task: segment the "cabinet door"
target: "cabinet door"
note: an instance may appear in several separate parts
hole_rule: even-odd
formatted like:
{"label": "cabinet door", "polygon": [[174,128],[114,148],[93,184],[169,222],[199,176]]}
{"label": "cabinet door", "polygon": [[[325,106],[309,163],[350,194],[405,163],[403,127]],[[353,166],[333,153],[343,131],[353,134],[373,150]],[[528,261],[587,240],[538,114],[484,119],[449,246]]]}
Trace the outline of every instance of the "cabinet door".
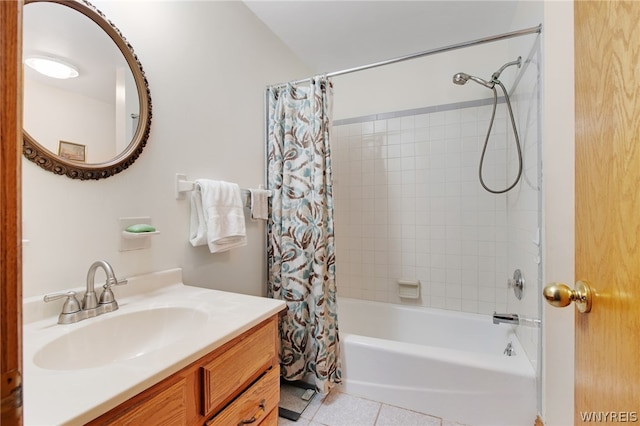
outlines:
{"label": "cabinet door", "polygon": [[135,397],[93,421],[88,425],[152,425],[156,426],[183,425],[187,423],[187,394],[186,379],[182,378],[169,386],[150,391],[144,393],[142,398]]}
{"label": "cabinet door", "polygon": [[243,424],[250,425],[257,425],[264,421],[264,424],[274,424],[268,420],[273,418],[272,411],[276,410],[278,405],[280,396],[279,389],[279,366],[274,366],[249,388],[220,413],[206,423],[207,426],[214,426],[237,425]]}
{"label": "cabinet door", "polygon": [[276,352],[276,335],[277,331],[276,320],[268,321],[217,357],[211,362],[202,367],[203,399],[203,410],[201,414],[207,416],[216,412],[239,394],[274,363]]}

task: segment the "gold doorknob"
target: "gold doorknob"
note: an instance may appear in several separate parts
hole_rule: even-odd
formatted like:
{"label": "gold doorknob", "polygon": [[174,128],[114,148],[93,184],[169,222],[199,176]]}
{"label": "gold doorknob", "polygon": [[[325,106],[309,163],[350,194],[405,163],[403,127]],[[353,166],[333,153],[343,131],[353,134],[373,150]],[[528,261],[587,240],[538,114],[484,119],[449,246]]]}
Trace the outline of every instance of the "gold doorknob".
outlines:
{"label": "gold doorknob", "polygon": [[575,302],[576,306],[581,313],[586,313],[590,312],[592,304],[592,296],[593,292],[590,285],[587,281],[579,280],[575,286],[575,290],[570,289],[567,285],[560,283],[553,283],[547,286],[543,290],[543,295],[548,303],[556,307],[567,307],[571,302]]}

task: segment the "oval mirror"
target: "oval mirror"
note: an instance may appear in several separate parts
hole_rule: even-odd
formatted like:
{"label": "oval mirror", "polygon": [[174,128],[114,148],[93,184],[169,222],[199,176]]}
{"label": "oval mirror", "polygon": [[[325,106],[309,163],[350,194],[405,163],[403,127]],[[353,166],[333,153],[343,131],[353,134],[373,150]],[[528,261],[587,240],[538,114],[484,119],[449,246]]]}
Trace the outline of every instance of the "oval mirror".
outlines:
{"label": "oval mirror", "polygon": [[[109,177],[126,169],[137,159],[147,142],[151,123],[151,98],[147,80],[142,67],[132,47],[117,28],[93,5],[83,0],[26,0],[23,12],[23,55],[25,62],[24,71],[23,152],[24,156],[46,170],[75,179],[100,179]],[[30,66],[32,60],[51,59],[70,65],[77,73],[77,77],[62,79],[43,75]]]}

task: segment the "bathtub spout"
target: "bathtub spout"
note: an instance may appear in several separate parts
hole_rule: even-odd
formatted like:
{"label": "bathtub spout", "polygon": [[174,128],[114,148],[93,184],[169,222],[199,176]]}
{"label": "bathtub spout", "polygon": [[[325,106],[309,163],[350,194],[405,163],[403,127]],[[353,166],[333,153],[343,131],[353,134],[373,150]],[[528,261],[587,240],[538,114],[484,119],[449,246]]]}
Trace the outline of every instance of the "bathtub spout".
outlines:
{"label": "bathtub spout", "polygon": [[517,325],[519,324],[519,318],[517,314],[499,314],[494,312],[493,317],[493,324],[497,324],[502,323]]}

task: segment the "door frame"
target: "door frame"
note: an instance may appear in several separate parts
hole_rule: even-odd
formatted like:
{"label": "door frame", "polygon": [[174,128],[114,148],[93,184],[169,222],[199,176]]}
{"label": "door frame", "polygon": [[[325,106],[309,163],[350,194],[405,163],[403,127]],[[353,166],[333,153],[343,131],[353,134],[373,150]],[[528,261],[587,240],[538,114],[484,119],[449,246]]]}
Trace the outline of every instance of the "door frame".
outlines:
{"label": "door frame", "polygon": [[2,378],[1,390],[2,400],[1,423],[5,425],[22,425],[22,335],[22,289],[21,262],[22,258],[21,215],[21,156],[22,120],[22,1],[0,1],[0,72],[2,112],[0,123],[0,217],[0,367]]}
{"label": "door frame", "polygon": [[[574,209],[575,179],[575,142],[574,47],[574,1],[561,1],[545,0],[543,15],[543,160],[543,248],[543,274],[542,287],[548,283],[559,281],[573,286],[575,275],[575,220]],[[543,302],[542,315],[542,418],[546,425],[574,425],[574,326],[575,316],[574,309],[557,309]]]}

